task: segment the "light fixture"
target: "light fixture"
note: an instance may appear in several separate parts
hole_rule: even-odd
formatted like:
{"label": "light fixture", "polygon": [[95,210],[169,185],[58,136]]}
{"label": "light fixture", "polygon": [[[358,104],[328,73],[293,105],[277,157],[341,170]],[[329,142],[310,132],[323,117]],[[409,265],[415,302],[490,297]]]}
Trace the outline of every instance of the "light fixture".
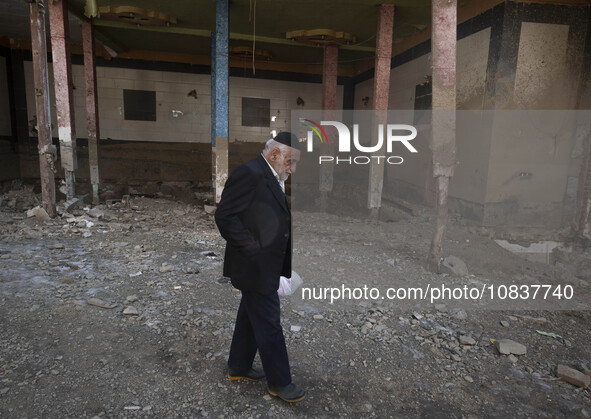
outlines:
{"label": "light fixture", "polygon": [[152,10],[148,10],[133,6],[123,6],[103,6],[99,8],[99,11],[101,19],[114,20],[144,26],[168,26],[171,24],[177,24],[177,18]]}
{"label": "light fixture", "polygon": [[300,42],[316,45],[326,45],[335,44],[339,45],[355,43],[357,38],[354,35],[340,31],[336,31],[328,29],[316,29],[312,30],[301,30],[291,31],[286,33],[286,38]]}

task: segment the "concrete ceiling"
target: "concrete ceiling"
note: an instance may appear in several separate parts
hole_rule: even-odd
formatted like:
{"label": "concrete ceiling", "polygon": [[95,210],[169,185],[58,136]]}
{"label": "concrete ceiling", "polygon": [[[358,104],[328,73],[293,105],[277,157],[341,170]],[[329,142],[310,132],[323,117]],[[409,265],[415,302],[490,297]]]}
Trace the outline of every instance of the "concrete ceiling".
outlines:
{"label": "concrete ceiling", "polygon": [[[394,44],[430,26],[430,0],[230,0],[230,46],[253,46],[253,35],[256,43],[256,48],[268,51],[272,56],[266,60],[289,68],[289,64],[320,64],[322,60],[322,47],[310,46],[285,39],[286,32],[297,30],[328,29],[350,33],[356,37],[356,43],[339,48],[339,67],[352,67],[374,56],[375,38],[380,3],[395,3]],[[169,26],[139,26],[99,17],[95,19],[98,40],[120,54],[135,53],[140,56],[147,51],[170,54],[184,54],[209,58],[211,50],[211,39],[209,35],[215,27],[215,0],[176,0],[165,2],[158,0],[96,0],[97,6],[132,6],[159,12],[176,18],[177,23]],[[30,40],[28,5],[24,0],[0,0],[0,37]],[[78,21],[83,18],[87,0],[69,0],[72,43],[82,44]],[[459,7],[471,0],[458,0]]]}

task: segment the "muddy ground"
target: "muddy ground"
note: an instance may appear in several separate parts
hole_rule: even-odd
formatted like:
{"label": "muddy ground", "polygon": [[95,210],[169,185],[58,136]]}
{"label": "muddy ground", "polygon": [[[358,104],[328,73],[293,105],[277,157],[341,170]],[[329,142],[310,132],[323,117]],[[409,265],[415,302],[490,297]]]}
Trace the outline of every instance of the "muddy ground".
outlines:
{"label": "muddy ground", "polygon": [[[415,217],[403,214],[394,222],[372,222],[342,214],[294,211],[294,267],[311,291],[344,287],[378,289],[381,298],[339,299],[333,302],[315,298],[302,298],[302,289],[282,299],[282,320],[295,382],[308,390],[307,399],[291,406],[267,395],[265,383],[235,383],[225,378],[226,362],[239,295],[221,274],[224,244],[211,215],[203,211],[207,193],[188,203],[168,197],[135,197],[93,207],[85,203],[49,222],[25,215],[39,197],[21,190],[4,195],[0,202],[0,418],[114,417],[213,417],[217,418],[300,417],[591,417],[590,391],[556,378],[559,363],[580,370],[591,367],[591,346],[588,273],[582,267],[589,256],[580,252],[552,265],[530,262],[501,249],[484,229],[469,227],[452,218],[445,238],[444,251],[464,261],[469,273],[434,275],[423,270],[432,231],[432,215],[428,210]],[[493,301],[398,301],[382,298],[388,287],[421,286],[477,287],[544,284],[572,286],[576,298],[543,303],[529,300]],[[500,339],[511,339],[526,347],[525,355],[501,355],[496,345]]]}

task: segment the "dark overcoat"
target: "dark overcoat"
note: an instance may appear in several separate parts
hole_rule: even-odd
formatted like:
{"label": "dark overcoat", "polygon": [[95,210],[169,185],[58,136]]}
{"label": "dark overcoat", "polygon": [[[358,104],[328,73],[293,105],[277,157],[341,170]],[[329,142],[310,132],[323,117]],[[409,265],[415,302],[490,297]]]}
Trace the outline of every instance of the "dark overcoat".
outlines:
{"label": "dark overcoat", "polygon": [[227,241],[223,269],[224,276],[230,277],[233,286],[241,290],[252,291],[269,296],[278,290],[280,276],[291,277],[291,258],[292,254],[291,235],[291,215],[284,193],[263,156],[259,156],[235,169],[228,178],[215,214],[215,220],[222,237]]}

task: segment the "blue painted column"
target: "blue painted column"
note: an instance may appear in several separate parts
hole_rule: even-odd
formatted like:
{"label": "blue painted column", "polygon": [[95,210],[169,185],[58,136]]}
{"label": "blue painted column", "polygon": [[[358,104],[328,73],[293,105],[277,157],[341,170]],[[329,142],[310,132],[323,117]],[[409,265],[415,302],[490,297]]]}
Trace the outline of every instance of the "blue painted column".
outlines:
{"label": "blue painted column", "polygon": [[215,204],[220,201],[222,191],[228,176],[229,96],[229,59],[228,55],[229,47],[229,0],[216,0],[216,28],[212,36],[211,72],[212,94],[212,175]]}

